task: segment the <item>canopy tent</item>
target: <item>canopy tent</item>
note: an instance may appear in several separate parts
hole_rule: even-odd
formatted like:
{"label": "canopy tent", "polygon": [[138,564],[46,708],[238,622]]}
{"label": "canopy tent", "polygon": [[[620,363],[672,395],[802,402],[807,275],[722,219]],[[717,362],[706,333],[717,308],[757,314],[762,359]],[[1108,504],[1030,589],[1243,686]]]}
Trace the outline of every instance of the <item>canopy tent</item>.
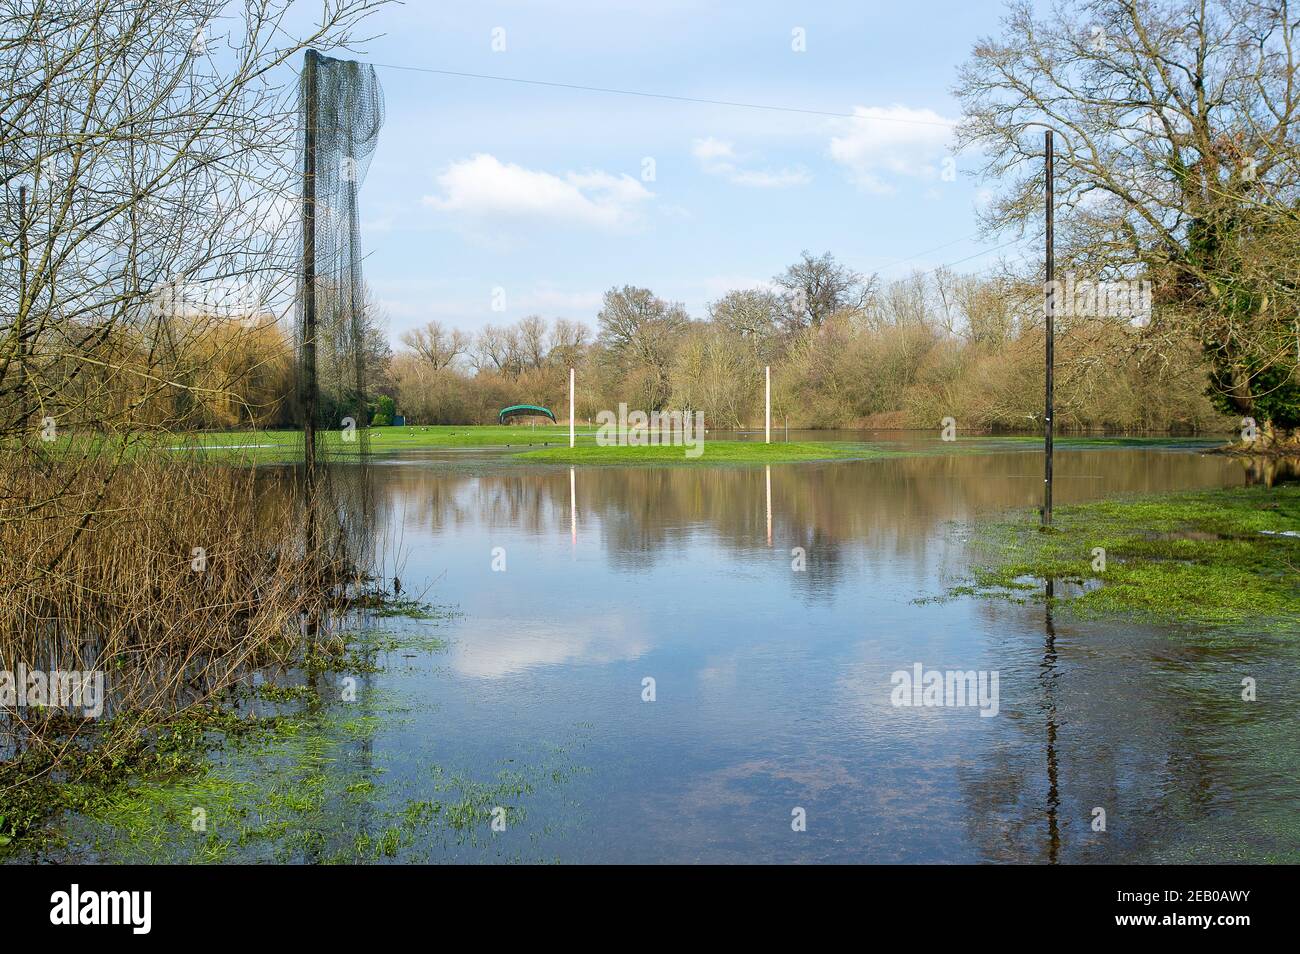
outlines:
{"label": "canopy tent", "polygon": [[498,419],[500,424],[504,424],[507,418],[525,416],[544,416],[549,418],[552,422],[556,422],[555,414],[547,408],[533,405],[520,404],[507,407],[499,412]]}

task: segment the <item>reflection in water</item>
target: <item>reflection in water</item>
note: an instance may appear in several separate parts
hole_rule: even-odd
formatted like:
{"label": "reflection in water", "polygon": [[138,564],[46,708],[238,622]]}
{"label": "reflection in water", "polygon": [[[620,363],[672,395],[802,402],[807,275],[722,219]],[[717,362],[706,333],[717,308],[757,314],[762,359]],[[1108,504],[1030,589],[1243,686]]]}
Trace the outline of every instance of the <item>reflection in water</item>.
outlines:
{"label": "reflection in water", "polygon": [[766,538],[768,547],[772,547],[772,496],[771,473],[771,465],[766,465],[765,470],[766,494]]}
{"label": "reflection in water", "polygon": [[[1296,777],[1278,778],[1268,741],[1297,727],[1296,707],[1246,710],[1220,703],[1244,668],[1267,675],[1279,699],[1300,699],[1294,642],[1225,647],[1148,627],[1105,625],[1058,618],[1049,583],[1047,609],[971,599],[925,602],[968,572],[971,555],[958,527],[979,515],[1039,506],[1038,453],[1009,452],[750,468],[566,468],[487,462],[474,470],[400,458],[373,466],[375,520],[407,550],[405,575],[461,611],[439,667],[403,684],[435,717],[375,737],[376,762],[416,747],[483,773],[500,762],[585,732],[584,774],[570,781],[567,804],[533,810],[538,829],[569,821],[546,845],[561,861],[1124,861],[1295,856],[1297,842],[1255,780],[1266,775],[1279,797],[1296,798]],[[1222,457],[1152,450],[1057,451],[1057,499],[1060,505],[1126,493],[1240,485],[1246,479],[1240,464]],[[930,668],[1001,672],[1001,714],[984,720],[974,709],[892,707],[889,674],[919,662]],[[509,552],[509,572],[492,573],[488,554],[499,545]],[[1106,806],[1109,831],[1090,831],[1091,808]],[[577,548],[577,484],[582,481],[584,547]],[[793,806],[807,809],[808,831],[789,829]],[[787,555],[795,545],[806,550],[806,571],[795,570]],[[657,701],[642,702],[642,679],[656,679]]]}
{"label": "reflection in water", "polygon": [[1279,457],[1277,458],[1240,458],[1240,462],[1246,473],[1246,484],[1251,485],[1260,485],[1270,487],[1283,483],[1300,481],[1300,457]]}

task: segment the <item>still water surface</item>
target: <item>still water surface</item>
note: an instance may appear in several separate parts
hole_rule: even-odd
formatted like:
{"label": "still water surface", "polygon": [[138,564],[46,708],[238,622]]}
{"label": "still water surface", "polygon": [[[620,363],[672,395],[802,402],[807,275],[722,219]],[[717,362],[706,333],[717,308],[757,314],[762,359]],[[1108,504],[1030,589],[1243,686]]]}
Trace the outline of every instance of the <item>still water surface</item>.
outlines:
{"label": "still water surface", "polygon": [[[719,469],[531,469],[486,459],[470,474],[446,469],[433,458],[402,458],[373,468],[381,522],[400,531],[401,577],[463,614],[437,630],[451,641],[446,651],[405,660],[371,689],[397,691],[417,707],[417,717],[376,734],[369,753],[400,768],[434,760],[483,779],[506,766],[563,764],[524,800],[525,820],[496,838],[488,856],[588,861],[1149,861],[1292,857],[1297,780],[1293,772],[1294,726],[1244,711],[1237,692],[1244,671],[1285,699],[1297,699],[1296,653],[1269,640],[1255,651],[1222,653],[1190,636],[1145,627],[1050,621],[1042,607],[967,599],[918,602],[943,593],[968,570],[964,526],[983,513],[1038,505],[1042,457],[1031,451],[878,461]],[[1242,484],[1240,464],[1187,451],[1105,449],[1059,452],[1057,501],[1062,504],[1119,494]],[[920,662],[927,668],[999,671],[1000,712],[990,719],[966,709],[898,708],[890,704],[890,674]],[[1094,806],[1106,809],[1106,832],[1091,830]],[[807,831],[791,830],[795,807],[806,811]],[[806,571],[792,570],[794,547],[806,552]],[[643,702],[644,678],[655,679],[655,702]],[[493,571],[493,550],[504,554],[506,571]]]}
{"label": "still water surface", "polygon": [[[352,834],[413,800],[447,798],[448,781],[506,785],[475,797],[510,804],[505,833],[435,828],[398,850],[396,860],[623,862],[1131,862],[1297,859],[1295,809],[1300,792],[1295,751],[1300,674],[1295,643],[1269,638],[1248,650],[1150,626],[1053,620],[1042,606],[966,598],[936,600],[969,571],[968,528],[979,516],[1040,503],[1041,455],[1015,449],[945,456],[763,467],[605,468],[527,467],[488,452],[412,453],[371,467],[381,549],[401,554],[388,572],[400,576],[404,591],[456,611],[450,620],[384,622],[399,631],[435,633],[447,646],[391,650],[384,671],[362,678],[360,708],[370,720],[329,757],[342,786],[355,777],[377,780],[367,805],[344,800],[322,828]],[[1057,505],[1128,493],[1234,486],[1245,482],[1240,463],[1187,450],[1113,448],[1057,452]],[[1000,711],[983,719],[976,708],[893,707],[890,674],[919,663],[928,669],[997,670]],[[1253,675],[1273,703],[1245,707],[1239,697],[1242,674]],[[806,552],[806,571],[791,569],[796,546]],[[805,811],[807,831],[791,830],[796,807]],[[1091,829],[1097,807],[1106,810],[1106,831]],[[654,680],[655,702],[642,701],[646,677]]]}

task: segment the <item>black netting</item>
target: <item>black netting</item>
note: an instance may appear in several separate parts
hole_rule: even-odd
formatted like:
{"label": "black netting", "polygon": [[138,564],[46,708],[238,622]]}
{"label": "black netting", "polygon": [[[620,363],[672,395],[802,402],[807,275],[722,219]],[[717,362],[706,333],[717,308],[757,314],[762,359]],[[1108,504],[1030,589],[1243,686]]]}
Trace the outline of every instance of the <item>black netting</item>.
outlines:
{"label": "black netting", "polygon": [[[302,174],[303,255],[302,278],[295,319],[299,414],[305,443],[307,543],[312,550],[323,547],[356,568],[358,584],[369,576],[373,559],[373,501],[367,457],[368,449],[367,336],[376,325],[362,276],[358,198],[384,116],[382,93],[373,67],[307,51],[300,83],[298,157]],[[322,466],[330,458],[360,462],[340,469]]]}
{"label": "black netting", "polygon": [[368,326],[373,323],[362,275],[359,236],[358,196],[385,116],[382,91],[373,66],[307,52],[300,82],[300,156],[303,172],[304,228],[304,279],[296,313],[295,336],[301,409],[305,433],[316,431],[315,456],[337,450],[347,457],[368,450],[366,342]]}

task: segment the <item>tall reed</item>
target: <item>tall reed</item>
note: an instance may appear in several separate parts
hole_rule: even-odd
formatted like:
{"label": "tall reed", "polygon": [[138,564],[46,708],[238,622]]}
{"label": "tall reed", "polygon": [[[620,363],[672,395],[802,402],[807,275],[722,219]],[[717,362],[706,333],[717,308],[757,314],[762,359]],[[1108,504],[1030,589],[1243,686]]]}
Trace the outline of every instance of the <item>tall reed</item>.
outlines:
{"label": "tall reed", "polygon": [[[254,667],[286,663],[302,650],[302,639],[333,612],[364,578],[340,537],[336,506],[306,512],[295,471],[224,467],[171,459],[143,452],[115,460],[109,455],[44,458],[27,452],[0,455],[0,670],[102,671],[107,694],[103,720],[124,713],[143,724],[215,698]],[[57,751],[95,735],[91,723],[69,725],[69,714],[23,708],[0,713],[0,759],[34,747]],[[308,517],[317,521],[318,532],[307,533]]]}

